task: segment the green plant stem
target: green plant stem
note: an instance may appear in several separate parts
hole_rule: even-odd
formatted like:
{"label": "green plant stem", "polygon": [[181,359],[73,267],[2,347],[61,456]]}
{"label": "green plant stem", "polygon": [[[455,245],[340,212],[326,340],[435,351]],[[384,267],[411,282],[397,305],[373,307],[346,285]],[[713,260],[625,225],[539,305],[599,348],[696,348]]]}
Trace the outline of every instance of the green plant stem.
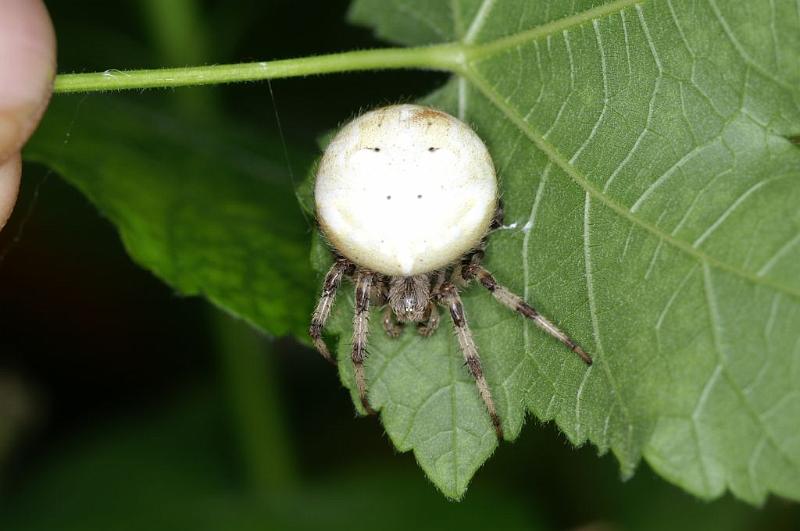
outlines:
{"label": "green plant stem", "polygon": [[229,396],[234,424],[239,440],[243,459],[251,488],[258,494],[266,494],[289,488],[296,483],[295,462],[292,455],[291,446],[282,415],[283,411],[272,361],[271,343],[245,323],[214,309],[211,318],[214,324],[217,340],[217,346]]}
{"label": "green plant stem", "polygon": [[155,88],[167,88],[297,77],[320,74],[367,70],[414,68],[460,72],[465,62],[465,48],[463,44],[454,43],[433,46],[410,48],[389,48],[347,52],[301,58],[260,62],[180,68],[123,71],[115,70],[82,74],[63,74],[56,77],[54,89],[55,93],[66,93]]}

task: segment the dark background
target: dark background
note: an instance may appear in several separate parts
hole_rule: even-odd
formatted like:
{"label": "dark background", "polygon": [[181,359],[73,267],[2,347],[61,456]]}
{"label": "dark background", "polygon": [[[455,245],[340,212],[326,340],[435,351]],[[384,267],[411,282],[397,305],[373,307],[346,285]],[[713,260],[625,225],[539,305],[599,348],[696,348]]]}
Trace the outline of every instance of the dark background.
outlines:
{"label": "dark background", "polygon": [[[410,454],[397,454],[375,419],[358,419],[335,371],[314,352],[289,339],[263,339],[224,317],[202,300],[182,298],[127,258],[112,226],[75,190],[42,167],[27,164],[17,211],[0,237],[0,529],[353,529],[370,528],[711,529],[797,529],[800,523],[796,506],[773,498],[759,511],[728,497],[707,504],[660,480],[643,464],[632,481],[621,482],[613,457],[598,457],[592,447],[575,450],[553,426],[530,421],[518,442],[503,445],[477,475],[463,502],[446,501],[425,478]],[[58,36],[60,73],[267,60],[382,46],[367,30],[346,23],[347,0],[175,2],[196,6],[195,20],[186,26],[194,46],[176,46],[160,26],[159,0],[112,2],[52,0],[47,2]],[[316,139],[365,107],[418,97],[444,83],[442,74],[394,71],[280,80],[271,84],[290,151],[317,153]],[[266,83],[134,93],[127,96],[194,119],[225,120],[274,134],[277,130],[268,85]],[[220,338],[226,334],[242,347],[235,359],[220,353]],[[306,161],[291,160],[293,172],[302,177]],[[268,470],[277,461],[283,469]]]}

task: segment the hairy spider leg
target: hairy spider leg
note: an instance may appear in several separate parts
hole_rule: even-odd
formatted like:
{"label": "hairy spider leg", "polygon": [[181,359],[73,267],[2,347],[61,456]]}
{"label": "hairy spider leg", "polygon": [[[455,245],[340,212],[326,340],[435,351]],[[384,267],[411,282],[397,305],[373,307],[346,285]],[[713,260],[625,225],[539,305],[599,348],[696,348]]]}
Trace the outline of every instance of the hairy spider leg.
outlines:
{"label": "hairy spider leg", "polygon": [[379,304],[383,306],[382,319],[382,323],[385,333],[392,338],[396,338],[400,336],[404,327],[404,323],[398,321],[395,317],[390,304],[389,297],[389,280],[385,277],[381,277],[378,282],[378,290],[380,297]]}
{"label": "hairy spider leg", "polygon": [[343,259],[337,259],[329,270],[324,280],[321,296],[313,313],[311,323],[309,329],[309,333],[316,348],[327,361],[335,365],[334,361],[327,346],[322,338],[322,331],[330,315],[341,280],[343,276],[347,271],[350,266],[349,262]]}
{"label": "hairy spider leg", "polygon": [[423,320],[417,323],[417,330],[420,335],[424,337],[430,337],[435,332],[438,327],[440,322],[440,318],[437,304],[431,301],[426,308]]}
{"label": "hairy spider leg", "polygon": [[367,345],[370,295],[374,274],[366,271],[361,270],[357,273],[355,285],[355,311],[353,320],[352,361],[354,368],[356,383],[361,403],[368,414],[375,414],[367,398],[367,388],[364,367],[364,363],[367,353],[366,349]]}
{"label": "hairy spider leg", "polygon": [[[418,333],[424,337],[430,337],[436,330],[440,323],[440,318],[438,305],[435,301],[435,297],[432,297],[425,312],[423,321],[417,324]],[[436,272],[432,285],[431,294],[439,293],[446,276],[446,270],[443,269]]]}
{"label": "hairy spider leg", "polygon": [[388,304],[384,308],[382,314],[382,325],[387,335],[392,338],[398,338],[404,327],[404,323],[398,322],[395,318],[391,308]]}
{"label": "hairy spider leg", "polygon": [[495,406],[489,386],[484,376],[478,351],[467,322],[462,302],[455,286],[451,282],[447,282],[442,285],[440,293],[442,301],[449,309],[455,329],[456,336],[467,366],[476,383],[480,395],[485,405],[490,417],[498,439],[503,439],[502,425]]}
{"label": "hairy spider leg", "polygon": [[472,262],[462,268],[461,273],[465,280],[477,279],[481,285],[487,289],[500,303],[529,319],[541,329],[567,346],[570,350],[576,354],[588,365],[592,365],[592,358],[570,337],[542,315],[519,296],[498,283],[489,271],[477,263],[483,253],[477,253],[472,257]]}

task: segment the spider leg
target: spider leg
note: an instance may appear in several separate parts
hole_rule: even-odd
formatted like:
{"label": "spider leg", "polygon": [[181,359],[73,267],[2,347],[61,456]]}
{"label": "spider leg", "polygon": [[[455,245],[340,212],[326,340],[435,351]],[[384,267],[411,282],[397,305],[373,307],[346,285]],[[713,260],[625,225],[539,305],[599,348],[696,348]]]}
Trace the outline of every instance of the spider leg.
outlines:
{"label": "spider leg", "polygon": [[382,322],[384,330],[389,337],[396,338],[400,335],[403,329],[403,323],[398,322],[394,317],[391,306],[387,305],[383,311]]}
{"label": "spider leg", "polygon": [[[435,294],[425,311],[424,320],[418,324],[418,333],[424,337],[428,337],[432,335],[439,326],[440,320],[438,306],[435,301]],[[446,270],[439,270],[434,278],[431,293],[436,294],[440,292],[445,279]]]}
{"label": "spider leg", "polygon": [[355,295],[355,310],[353,322],[353,336],[352,361],[354,368],[356,383],[362,405],[368,414],[376,414],[367,399],[367,387],[363,363],[366,357],[370,294],[374,273],[363,271],[359,271],[356,278]]}
{"label": "spider leg", "polygon": [[321,337],[323,329],[331,311],[342,277],[350,267],[350,263],[343,259],[337,259],[324,278],[322,293],[314,311],[309,329],[309,333],[316,348],[327,361],[335,365],[334,361],[327,346]]}
{"label": "spider leg", "polygon": [[476,383],[480,395],[488,411],[498,439],[503,439],[503,432],[500,419],[497,413],[490,389],[483,373],[479,355],[467,322],[462,303],[456,288],[451,282],[443,284],[440,292],[442,303],[447,305],[453,321],[456,335],[468,368]]}
{"label": "spider leg", "polygon": [[404,323],[398,322],[393,313],[389,300],[389,286],[386,277],[379,277],[375,283],[374,291],[377,291],[379,295],[376,304],[383,306],[382,319],[382,323],[385,333],[392,338],[397,338],[401,334],[404,327]]}
{"label": "spider leg", "polygon": [[418,333],[424,337],[428,337],[432,335],[438,327],[440,322],[440,318],[438,308],[434,302],[430,302],[426,308],[424,320],[418,323]]}
{"label": "spider leg", "polygon": [[567,346],[571,351],[575,353],[588,365],[592,365],[592,358],[570,337],[526,302],[522,298],[496,282],[490,272],[476,262],[480,259],[480,255],[476,254],[471,263],[462,269],[462,274],[466,280],[477,279],[499,302],[534,322],[538,327]]}

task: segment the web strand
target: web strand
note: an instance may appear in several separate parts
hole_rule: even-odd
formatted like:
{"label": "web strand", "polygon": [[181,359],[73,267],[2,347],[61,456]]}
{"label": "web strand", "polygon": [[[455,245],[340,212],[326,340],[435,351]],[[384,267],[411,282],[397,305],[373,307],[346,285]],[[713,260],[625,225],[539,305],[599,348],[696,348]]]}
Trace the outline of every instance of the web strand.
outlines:
{"label": "web strand", "polygon": [[304,207],[298,192],[298,187],[291,163],[286,142],[284,133],[278,111],[276,100],[270,79],[266,79],[273,107],[275,119],[277,125],[285,161],[289,175],[292,188],[302,215],[307,225],[308,230],[311,231],[313,227]]}
{"label": "web strand", "polygon": [[[35,186],[32,193],[31,199],[15,230],[14,234],[8,242],[0,251],[0,269],[2,268],[8,255],[19,243],[23,236],[26,226],[33,216],[39,201],[40,193],[42,188],[49,178],[54,172],[53,168],[48,168],[43,176]],[[79,101],[76,106],[69,124],[65,133],[64,140],[59,150],[59,158],[63,153],[67,146],[70,140],[73,127],[77,119],[79,111],[89,95],[85,94]]]}

